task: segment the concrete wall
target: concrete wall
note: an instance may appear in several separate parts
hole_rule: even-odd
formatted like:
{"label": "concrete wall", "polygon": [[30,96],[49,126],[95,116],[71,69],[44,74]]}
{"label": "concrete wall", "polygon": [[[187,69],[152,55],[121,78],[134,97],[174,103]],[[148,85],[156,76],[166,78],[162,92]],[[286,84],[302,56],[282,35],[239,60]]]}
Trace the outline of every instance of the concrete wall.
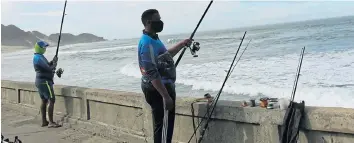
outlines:
{"label": "concrete wall", "polygon": [[[56,119],[79,125],[83,129],[102,136],[132,143],[151,142],[152,136],[152,119],[149,107],[140,93],[136,93],[98,89],[91,89],[79,87],[56,85],[55,92],[57,100],[55,105]],[[220,101],[214,113],[212,122],[210,122],[209,127],[204,138],[203,143],[277,143],[279,138],[278,131],[283,119],[284,111],[274,109],[272,110],[259,108],[245,107],[239,107],[240,104],[236,102]],[[301,128],[299,140],[300,143],[354,143],[354,110],[342,108],[330,108],[306,107],[306,113]],[[39,107],[41,102],[36,88],[34,83],[9,81],[2,80],[1,91],[2,106],[13,108],[31,114],[38,115]],[[195,99],[189,98],[178,98],[176,105],[176,117],[174,135],[174,141],[182,143],[187,142],[193,132],[193,128],[191,114],[191,102]],[[207,112],[205,103],[198,103],[194,105],[196,115],[202,116]],[[195,137],[191,142],[195,141]]]}

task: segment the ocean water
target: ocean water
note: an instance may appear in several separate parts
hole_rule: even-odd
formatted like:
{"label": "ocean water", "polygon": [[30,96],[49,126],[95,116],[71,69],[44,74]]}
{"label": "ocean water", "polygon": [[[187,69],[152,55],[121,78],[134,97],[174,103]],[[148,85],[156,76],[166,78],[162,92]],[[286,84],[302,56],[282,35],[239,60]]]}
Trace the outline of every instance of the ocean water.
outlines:
{"label": "ocean water", "polygon": [[[221,86],[245,30],[247,30],[247,34],[241,51],[251,38],[252,40],[232,74],[225,87],[221,96],[221,100],[246,100],[265,96],[281,98],[290,98],[297,68],[299,55],[302,47],[306,46],[301,73],[296,94],[295,101],[305,100],[306,105],[318,106],[354,108],[354,16],[320,20],[273,25],[205,32],[196,32],[195,41],[201,42],[201,48],[198,53],[199,57],[193,58],[188,49],[177,67],[177,96],[188,96],[201,97],[207,92],[214,96]],[[58,67],[65,68],[62,78],[55,78],[55,83],[85,87],[141,92],[140,83],[140,74],[137,62],[137,44],[139,39],[130,39],[62,46],[60,50]],[[32,63],[33,51],[31,49],[12,53],[2,53],[2,79],[34,82],[35,74]],[[189,34],[160,36],[167,47],[182,39],[189,37]],[[49,60],[54,56],[55,47],[48,49],[45,55]]]}

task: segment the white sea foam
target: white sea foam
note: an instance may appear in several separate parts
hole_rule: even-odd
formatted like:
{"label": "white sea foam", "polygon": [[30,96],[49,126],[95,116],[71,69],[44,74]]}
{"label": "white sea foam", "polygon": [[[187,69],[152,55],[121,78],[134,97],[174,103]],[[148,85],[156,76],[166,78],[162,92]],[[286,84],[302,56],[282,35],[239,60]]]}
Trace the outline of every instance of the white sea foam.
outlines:
{"label": "white sea foam", "polygon": [[[228,81],[223,91],[230,94],[223,94],[222,99],[231,100],[263,96],[290,98],[298,62],[301,47],[306,46],[305,54],[295,100],[305,100],[307,105],[349,107],[354,108],[354,75],[354,46],[353,40],[354,34],[353,17],[341,20],[320,21],[317,25],[309,27],[304,24],[291,24],[273,27],[261,27],[254,30],[248,30],[243,47],[248,40],[253,39],[250,45]],[[137,63],[137,49],[138,39],[127,39],[94,43],[60,46],[58,67],[65,68],[64,77],[55,79],[56,84],[70,85],[128,91],[141,92],[140,79],[141,75]],[[218,91],[221,86],[234,54],[243,32],[235,30],[209,32],[204,34],[197,33],[195,40],[201,43],[201,49],[198,53],[199,58],[192,58],[187,51],[177,69],[177,83],[182,84],[177,87],[180,96],[184,94],[190,96],[189,91],[198,94],[199,90]],[[22,52],[2,53],[2,79],[34,82],[35,76],[32,60],[33,54],[33,48]],[[190,36],[178,35],[165,41],[167,48],[173,43]],[[47,48],[46,57],[50,60],[54,55],[56,47]],[[168,39],[162,35],[161,39]]]}
{"label": "white sea foam", "polygon": [[[323,105],[330,106],[353,107],[354,99],[350,97],[354,94],[354,88],[349,86],[354,82],[353,76],[348,76],[354,73],[354,50],[343,52],[336,52],[317,54],[306,53],[304,59],[296,95],[296,100],[306,100],[308,105]],[[264,95],[274,97],[290,97],[297,67],[299,55],[293,54],[280,57],[242,59],[237,66],[227,83],[223,91],[232,94],[241,94],[251,96]],[[189,64],[181,65],[177,70],[177,79],[176,83],[187,85],[191,85],[193,90],[203,90],[218,91],[221,86],[232,59],[228,62],[216,62],[206,63],[198,65],[194,64]],[[141,77],[140,71],[136,62],[132,62],[127,64],[121,69],[121,73],[130,76],[137,78]],[[345,87],[346,84],[350,87]],[[342,85],[342,87],[335,86]]]}
{"label": "white sea foam", "polygon": [[84,53],[95,53],[99,52],[108,51],[120,50],[129,49],[137,47],[136,45],[130,45],[128,46],[122,46],[116,47],[102,48],[98,48],[86,50],[82,50],[68,51],[60,52],[60,54],[69,54]]}
{"label": "white sea foam", "polygon": [[[136,45],[120,46],[116,47],[100,48],[87,49],[79,50],[65,50],[73,47],[71,46],[73,45],[65,45],[67,46],[60,47],[62,51],[60,51],[59,55],[69,55],[81,53],[96,53],[110,51],[123,50],[135,48],[137,47]],[[4,54],[4,59],[8,60],[9,59],[21,59],[27,57],[31,57],[33,52],[33,49],[27,49],[29,50],[25,50],[17,52],[6,54]],[[56,48],[52,47],[51,47],[47,49],[46,54],[47,55],[53,56],[55,53]],[[76,46],[74,49],[77,48]]]}

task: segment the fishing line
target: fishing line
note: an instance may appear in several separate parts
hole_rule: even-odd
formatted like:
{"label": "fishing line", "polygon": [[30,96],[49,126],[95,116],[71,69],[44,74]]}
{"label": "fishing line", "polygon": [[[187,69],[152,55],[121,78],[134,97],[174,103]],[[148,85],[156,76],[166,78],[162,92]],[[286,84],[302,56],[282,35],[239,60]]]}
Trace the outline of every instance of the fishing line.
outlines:
{"label": "fishing line", "polygon": [[[250,43],[252,40],[253,39],[251,39],[246,46],[241,54],[239,58],[236,62],[234,66],[231,71],[229,76],[231,75],[236,66],[240,60],[242,56],[248,47]],[[228,77],[228,78],[229,78],[230,77]]]}

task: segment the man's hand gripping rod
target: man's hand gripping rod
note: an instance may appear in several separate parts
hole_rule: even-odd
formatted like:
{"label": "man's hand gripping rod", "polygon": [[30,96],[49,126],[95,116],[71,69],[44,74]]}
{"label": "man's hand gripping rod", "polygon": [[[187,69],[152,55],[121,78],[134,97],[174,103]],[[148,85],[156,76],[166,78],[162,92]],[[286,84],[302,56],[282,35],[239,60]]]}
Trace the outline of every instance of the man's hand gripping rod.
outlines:
{"label": "man's hand gripping rod", "polygon": [[[175,67],[177,67],[177,66],[184,54],[186,49],[189,48],[191,52],[191,53],[194,57],[198,57],[198,55],[196,55],[196,51],[199,51],[200,47],[198,46],[200,45],[199,42],[194,42],[192,47],[189,46],[184,48],[182,51],[182,52],[179,56],[175,64]],[[203,14],[196,27],[191,35],[189,39],[192,40],[198,28],[207,12],[213,2],[213,0],[211,0],[208,6]]]}

